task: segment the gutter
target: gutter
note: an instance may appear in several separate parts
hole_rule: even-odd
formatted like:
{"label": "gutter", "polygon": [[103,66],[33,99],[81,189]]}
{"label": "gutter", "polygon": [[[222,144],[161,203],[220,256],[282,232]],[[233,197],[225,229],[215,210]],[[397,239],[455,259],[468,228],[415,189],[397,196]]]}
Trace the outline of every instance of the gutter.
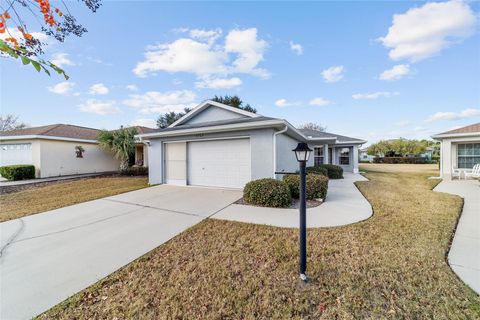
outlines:
{"label": "gutter", "polygon": [[59,137],[55,136],[35,135],[20,135],[18,136],[0,136],[0,141],[2,142],[6,141],[19,140],[26,140],[41,139],[46,140],[65,141],[80,142],[89,143],[93,143],[98,144],[98,141],[96,140],[83,139],[75,138]]}
{"label": "gutter", "polygon": [[276,164],[276,136],[280,134],[284,133],[288,130],[288,126],[286,123],[284,129],[281,130],[274,133],[273,136],[273,177],[275,180]]}

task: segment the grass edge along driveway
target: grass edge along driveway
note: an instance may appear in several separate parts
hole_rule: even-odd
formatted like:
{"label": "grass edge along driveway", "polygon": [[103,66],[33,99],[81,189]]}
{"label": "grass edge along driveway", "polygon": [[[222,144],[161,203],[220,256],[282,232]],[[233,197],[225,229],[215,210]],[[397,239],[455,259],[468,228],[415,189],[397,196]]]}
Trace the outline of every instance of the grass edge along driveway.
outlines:
{"label": "grass edge along driveway", "polygon": [[381,167],[367,173],[368,181],[358,183],[359,188],[373,206],[374,214],[369,220],[352,225],[336,228],[308,229],[308,273],[311,279],[307,286],[298,285],[298,230],[207,219],[106,278],[46,312],[40,318],[62,319],[119,318],[200,318],[205,319],[234,318],[254,319],[263,318],[323,319],[416,319],[420,318],[453,319],[475,319],[480,317],[480,298],[457,278],[446,263],[445,257],[462,205],[461,198],[431,191],[437,181],[426,179],[436,173],[421,167],[419,172],[382,172]]}
{"label": "grass edge along driveway", "polygon": [[22,191],[0,195],[0,222],[6,221],[71,205],[101,198],[148,187],[148,182],[146,177],[94,177],[70,181],[66,181],[30,188]]}

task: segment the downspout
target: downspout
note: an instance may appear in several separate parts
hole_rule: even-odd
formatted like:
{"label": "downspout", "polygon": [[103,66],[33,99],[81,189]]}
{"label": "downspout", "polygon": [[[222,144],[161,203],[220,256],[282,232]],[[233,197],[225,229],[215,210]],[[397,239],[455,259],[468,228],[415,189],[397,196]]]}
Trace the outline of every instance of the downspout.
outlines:
{"label": "downspout", "polygon": [[279,134],[285,133],[288,129],[288,127],[289,126],[285,125],[285,128],[279,131],[274,133],[273,138],[273,177],[275,180],[276,164],[276,136]]}

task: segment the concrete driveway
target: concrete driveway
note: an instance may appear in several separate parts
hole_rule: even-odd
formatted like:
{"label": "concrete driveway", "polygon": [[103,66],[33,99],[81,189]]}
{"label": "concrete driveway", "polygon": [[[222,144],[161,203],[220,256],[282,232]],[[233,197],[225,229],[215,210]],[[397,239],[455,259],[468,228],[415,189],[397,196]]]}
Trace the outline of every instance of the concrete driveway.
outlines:
{"label": "concrete driveway", "polygon": [[2,253],[0,260],[0,319],[28,319],[43,312],[77,292],[89,286],[192,226],[215,213],[242,197],[242,191],[210,188],[170,186],[161,185],[67,207],[15,220],[0,223],[0,233]]}

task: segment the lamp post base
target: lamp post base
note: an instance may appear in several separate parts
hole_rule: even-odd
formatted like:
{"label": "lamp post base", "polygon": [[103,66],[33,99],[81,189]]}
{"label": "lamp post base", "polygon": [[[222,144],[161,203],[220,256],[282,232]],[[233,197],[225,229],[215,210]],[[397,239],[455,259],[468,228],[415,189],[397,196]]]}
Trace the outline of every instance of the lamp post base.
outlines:
{"label": "lamp post base", "polygon": [[300,278],[303,282],[307,282],[307,278],[306,274],[302,274],[304,273],[300,274]]}

